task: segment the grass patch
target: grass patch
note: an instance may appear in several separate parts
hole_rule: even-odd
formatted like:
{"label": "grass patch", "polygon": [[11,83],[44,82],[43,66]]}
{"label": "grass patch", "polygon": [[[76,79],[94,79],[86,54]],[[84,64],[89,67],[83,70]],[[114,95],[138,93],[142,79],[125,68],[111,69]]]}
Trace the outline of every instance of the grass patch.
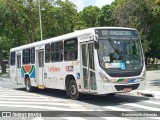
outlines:
{"label": "grass patch", "polygon": [[149,64],[151,65],[147,65],[146,68],[147,71],[156,70],[160,70],[160,64]]}
{"label": "grass patch", "polygon": [[6,72],[7,73],[0,73],[0,76],[6,75],[10,74]]}

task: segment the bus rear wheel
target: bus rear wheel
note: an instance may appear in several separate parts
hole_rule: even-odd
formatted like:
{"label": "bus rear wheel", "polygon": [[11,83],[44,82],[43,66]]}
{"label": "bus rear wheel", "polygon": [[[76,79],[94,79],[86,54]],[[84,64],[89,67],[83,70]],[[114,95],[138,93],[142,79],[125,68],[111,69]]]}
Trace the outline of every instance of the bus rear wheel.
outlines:
{"label": "bus rear wheel", "polygon": [[25,81],[26,83],[26,91],[28,92],[32,92],[33,90],[33,86],[32,88],[31,83],[29,77],[26,77]]}
{"label": "bus rear wheel", "polygon": [[80,93],[78,91],[77,85],[75,80],[71,80],[69,84],[69,95],[71,99],[76,100],[80,98]]}

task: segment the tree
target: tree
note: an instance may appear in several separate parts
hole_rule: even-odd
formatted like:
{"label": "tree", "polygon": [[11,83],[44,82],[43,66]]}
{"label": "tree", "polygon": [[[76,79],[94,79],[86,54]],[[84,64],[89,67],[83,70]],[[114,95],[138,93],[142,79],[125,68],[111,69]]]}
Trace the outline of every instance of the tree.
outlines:
{"label": "tree", "polygon": [[36,2],[32,0],[22,1],[24,0],[6,0],[6,8],[7,6],[9,13],[10,11],[10,17],[13,24],[16,25],[15,27],[19,26],[20,29],[20,27],[22,28],[24,33],[25,33],[25,38],[26,36],[27,43],[31,43],[35,41],[35,33],[36,27],[38,24],[37,25],[38,17],[38,6],[37,2]]}
{"label": "tree", "polygon": [[[9,30],[8,25],[8,19],[9,21],[8,13],[5,7],[5,2],[6,1],[2,0],[0,6],[0,61],[1,71],[2,73],[6,73],[6,67],[4,61],[4,59],[7,59],[8,57],[7,51],[9,50],[8,47],[10,44],[10,40],[9,42],[6,36],[10,35],[8,34]],[[6,43],[7,41],[7,45]]]}
{"label": "tree", "polygon": [[43,31],[43,36],[45,39],[60,35],[68,33],[74,31],[75,25],[77,21],[77,17],[78,13],[76,10],[76,6],[71,2],[67,0],[64,1],[64,2],[60,0],[55,1],[57,2],[52,2],[52,4],[48,2],[42,2],[41,7],[42,5],[45,9],[46,10],[42,11],[42,21]]}
{"label": "tree", "polygon": [[100,12],[99,19],[99,26],[113,26],[114,24],[113,11],[114,13],[114,6],[112,5],[106,5],[104,6],[103,6]]}
{"label": "tree", "polygon": [[98,25],[100,23],[96,22],[98,21],[98,17],[100,12],[100,9],[98,7],[94,6],[87,6],[89,7],[85,7],[81,13],[80,11],[81,20],[85,22],[85,26],[88,27],[94,27]]}
{"label": "tree", "polygon": [[115,24],[118,26],[129,27],[137,28],[141,36],[144,50],[146,52],[150,49],[149,46],[151,42],[148,37],[149,36],[150,26],[151,19],[153,6],[153,2],[150,0],[141,0],[143,1],[135,0],[121,0],[121,4],[116,7],[115,12],[115,17],[114,15],[116,22],[115,20]]}
{"label": "tree", "polygon": [[160,58],[160,46],[159,48],[160,44],[160,38],[159,33],[160,29],[160,0],[159,1],[157,0],[155,2],[155,4],[152,12],[152,16],[151,19],[152,17],[152,22],[149,24],[151,25],[149,35],[149,39],[151,40],[150,49],[146,54],[147,59],[149,57],[156,58],[156,57]]}

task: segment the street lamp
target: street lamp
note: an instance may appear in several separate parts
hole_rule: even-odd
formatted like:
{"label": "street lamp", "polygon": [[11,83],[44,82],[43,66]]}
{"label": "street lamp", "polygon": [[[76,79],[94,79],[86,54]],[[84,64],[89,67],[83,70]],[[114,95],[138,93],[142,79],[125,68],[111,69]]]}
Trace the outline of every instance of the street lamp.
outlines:
{"label": "street lamp", "polygon": [[40,26],[40,30],[41,40],[43,40],[42,33],[42,24],[41,15],[41,11],[40,0],[38,0],[39,2],[39,16]]}

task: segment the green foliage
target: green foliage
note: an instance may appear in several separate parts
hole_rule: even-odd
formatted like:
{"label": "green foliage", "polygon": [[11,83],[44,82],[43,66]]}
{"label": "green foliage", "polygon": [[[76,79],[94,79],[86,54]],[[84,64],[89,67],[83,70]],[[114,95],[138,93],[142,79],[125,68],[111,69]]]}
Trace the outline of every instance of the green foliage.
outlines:
{"label": "green foliage", "polygon": [[146,52],[149,50],[149,46],[151,42],[152,41],[148,38],[150,30],[152,14],[153,6],[153,2],[150,0],[140,0],[142,1],[136,0],[125,0],[123,4],[116,7],[115,11],[115,15],[116,25],[119,26],[135,28],[139,31],[141,36],[144,49],[145,53]]}
{"label": "green foliage", "polygon": [[99,26],[114,26],[114,16],[113,18],[114,7],[110,5],[107,5],[103,6],[100,12],[99,19]]}
{"label": "green foliage", "polygon": [[[116,0],[110,5],[104,5],[101,9],[95,6],[89,6],[85,8],[81,12],[77,12],[75,4],[74,4],[68,0],[63,1],[61,0],[41,0],[40,4],[42,10],[41,11],[42,21],[43,39],[47,39],[56,36],[72,32],[73,31],[90,27],[101,26],[115,26],[130,27],[135,28],[138,30],[142,40],[144,50],[146,53],[146,57],[160,57],[160,38],[159,34],[160,28],[160,0]],[[9,53],[9,49],[13,47],[19,46],[25,44],[38,41],[40,40],[40,34],[39,11],[39,2],[36,0],[1,0],[0,9],[0,41],[2,44],[3,50]],[[4,55],[5,59],[9,55]]]}
{"label": "green foliage", "polygon": [[82,21],[86,22],[85,23],[85,26],[88,27],[93,27],[97,26],[98,23],[97,22],[98,16],[100,12],[100,9],[98,7],[94,6],[88,6],[87,8],[86,6],[80,14]]}
{"label": "green foliage", "polygon": [[154,3],[156,3],[153,9],[152,14],[152,22],[149,24],[151,25],[149,35],[149,39],[151,40],[150,49],[150,50],[146,53],[147,57],[157,58],[155,57],[160,58],[160,46],[159,48],[160,44],[160,34],[159,36],[160,30],[160,3],[159,5],[158,0]]}

